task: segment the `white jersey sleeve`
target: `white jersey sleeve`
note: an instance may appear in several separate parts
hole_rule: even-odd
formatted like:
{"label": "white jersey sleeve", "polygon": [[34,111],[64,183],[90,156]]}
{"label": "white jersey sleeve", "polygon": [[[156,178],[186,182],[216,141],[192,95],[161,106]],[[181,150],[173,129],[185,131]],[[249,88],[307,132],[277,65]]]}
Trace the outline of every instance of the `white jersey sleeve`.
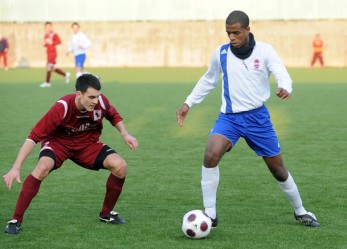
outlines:
{"label": "white jersey sleeve", "polygon": [[199,103],[202,102],[206,95],[214,89],[218,83],[220,78],[221,69],[219,59],[219,53],[220,47],[218,47],[215,51],[210,62],[208,69],[206,72],[200,79],[190,94],[187,98],[185,102],[190,108]]}
{"label": "white jersey sleeve", "polygon": [[269,70],[274,76],[277,82],[278,87],[287,90],[290,94],[292,91],[292,80],[287,71],[285,66],[278,55],[274,49],[271,45],[268,45],[268,63],[267,63]]}
{"label": "white jersey sleeve", "polygon": [[88,37],[83,33],[81,33],[80,41],[80,45],[84,48],[82,49],[87,49],[91,47],[92,44]]}

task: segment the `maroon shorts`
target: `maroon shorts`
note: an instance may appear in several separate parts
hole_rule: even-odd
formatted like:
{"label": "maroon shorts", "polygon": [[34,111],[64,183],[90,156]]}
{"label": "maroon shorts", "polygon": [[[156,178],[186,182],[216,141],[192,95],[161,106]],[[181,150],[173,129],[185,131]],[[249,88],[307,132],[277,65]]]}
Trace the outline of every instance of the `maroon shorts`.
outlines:
{"label": "maroon shorts", "polygon": [[48,53],[47,56],[47,65],[50,64],[51,64],[55,65],[56,63],[57,54],[55,53]]}
{"label": "maroon shorts", "polygon": [[64,161],[68,159],[72,160],[74,162],[80,166],[89,169],[93,169],[94,163],[98,156],[104,146],[109,147],[101,142],[90,143],[79,145],[70,146],[62,143],[53,139],[48,139],[42,142],[40,154],[44,151],[49,150],[53,152],[55,159],[55,168],[60,168]]}

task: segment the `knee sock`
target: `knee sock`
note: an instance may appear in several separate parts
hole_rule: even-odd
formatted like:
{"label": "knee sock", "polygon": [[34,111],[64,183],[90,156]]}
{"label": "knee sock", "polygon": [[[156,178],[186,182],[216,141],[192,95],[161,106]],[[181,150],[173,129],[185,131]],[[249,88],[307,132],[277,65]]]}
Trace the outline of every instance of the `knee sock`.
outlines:
{"label": "knee sock", "polygon": [[12,218],[12,219],[16,219],[19,223],[23,221],[23,217],[25,212],[29,206],[32,200],[36,195],[38,192],[40,187],[41,181],[37,179],[33,176],[30,174],[25,180],[23,184],[22,189],[18,198],[14,214]]}
{"label": "knee sock", "polygon": [[115,176],[111,173],[107,181],[106,188],[106,192],[105,196],[104,201],[100,215],[103,216],[107,215],[110,211],[112,211],[122,191],[122,189],[125,179],[121,179]]}
{"label": "knee sock", "polygon": [[202,176],[201,185],[203,197],[203,203],[205,210],[205,211],[211,218],[215,219],[216,217],[216,202],[217,190],[219,182],[219,167],[217,166],[213,168],[207,168],[203,166],[202,167]]}
{"label": "knee sock", "polygon": [[65,72],[64,72],[60,69],[59,68],[55,68],[54,71],[55,72],[65,77]]}
{"label": "knee sock", "polygon": [[303,208],[302,202],[297,186],[294,181],[290,173],[288,171],[288,177],[286,181],[282,182],[278,181],[279,186],[282,191],[287,197],[289,199],[290,203],[294,209],[295,213],[298,215],[302,215],[307,213],[307,212],[304,207]]}

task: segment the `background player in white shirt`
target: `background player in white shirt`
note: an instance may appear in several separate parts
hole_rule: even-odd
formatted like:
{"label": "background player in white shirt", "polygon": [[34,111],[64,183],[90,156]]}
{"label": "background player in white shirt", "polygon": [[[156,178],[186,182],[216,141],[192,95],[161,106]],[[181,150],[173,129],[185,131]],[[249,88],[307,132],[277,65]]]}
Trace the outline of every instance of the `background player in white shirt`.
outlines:
{"label": "background player in white shirt", "polygon": [[199,81],[180,109],[176,113],[178,123],[181,127],[190,107],[201,102],[205,97],[217,84],[222,72],[222,100],[221,113],[209,135],[202,168],[202,177],[201,184],[205,211],[212,219],[212,226],[216,227],[218,223],[218,218],[216,210],[216,198],[219,181],[219,169],[218,164],[223,155],[232,149],[240,137],[244,138],[249,146],[255,151],[258,156],[262,156],[266,164],[278,183],[280,188],[288,198],[294,210],[295,219],[307,226],[317,227],[321,225],[313,214],[306,211],[304,207],[297,187],[291,175],[286,168],[282,159],[279,143],[271,122],[269,113],[264,104],[270,96],[269,76],[273,72],[278,84],[276,95],[284,101],[290,97],[292,90],[292,81],[283,63],[271,45],[260,42],[255,42],[254,37],[250,31],[248,15],[241,11],[232,11],[226,19],[226,31],[231,42],[218,47],[215,51],[208,69]]}
{"label": "background player in white shirt", "polygon": [[67,52],[67,56],[69,53],[73,52],[75,56],[75,67],[76,77],[78,77],[83,73],[84,69],[84,65],[86,58],[86,50],[91,47],[92,43],[86,35],[80,31],[80,27],[78,23],[74,22],[71,26],[72,30],[72,34],[70,36],[70,40],[69,47]]}

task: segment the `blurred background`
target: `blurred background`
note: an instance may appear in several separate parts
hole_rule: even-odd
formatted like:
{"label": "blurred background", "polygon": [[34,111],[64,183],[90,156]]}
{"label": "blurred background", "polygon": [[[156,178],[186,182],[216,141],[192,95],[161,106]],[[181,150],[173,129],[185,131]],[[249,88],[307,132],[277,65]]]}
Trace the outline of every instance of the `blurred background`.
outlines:
{"label": "blurred background", "polygon": [[57,1],[35,0],[0,0],[0,34],[8,39],[10,47],[8,54],[9,67],[44,67],[46,62],[45,48],[41,45],[44,34],[44,22],[50,21],[63,42],[58,48],[58,65],[62,67],[73,67],[73,56],[67,57],[66,53],[72,22],[79,22],[82,32],[89,37],[93,44],[87,53],[86,67],[204,67],[208,65],[214,49],[219,45],[228,42],[225,30],[225,19],[232,10],[242,10],[248,14],[251,21],[250,26],[256,40],[268,42],[272,44],[286,65],[290,67],[309,67],[312,56],[312,40],[318,32],[324,41],[324,53],[325,65],[329,67],[347,67],[347,1],[343,0],[257,0],[102,0],[95,1],[87,0],[61,0]]}

